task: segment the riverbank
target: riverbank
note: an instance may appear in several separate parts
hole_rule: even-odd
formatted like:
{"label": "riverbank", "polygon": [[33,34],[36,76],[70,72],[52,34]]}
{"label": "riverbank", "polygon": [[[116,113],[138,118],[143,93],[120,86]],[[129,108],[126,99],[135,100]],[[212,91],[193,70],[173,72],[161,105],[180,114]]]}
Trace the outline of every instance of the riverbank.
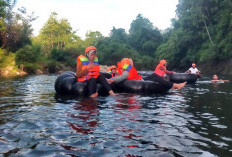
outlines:
{"label": "riverbank", "polygon": [[[8,66],[4,68],[0,68],[0,77],[12,77],[21,76],[30,75],[30,73],[25,72],[23,68],[18,68],[14,66],[16,65],[10,65],[12,66]],[[64,66],[61,68],[55,67],[55,69],[51,72],[49,72],[49,68],[48,70],[47,66],[44,66],[41,71],[40,69],[35,70],[35,72],[33,74],[39,75],[44,74],[60,74],[66,71],[71,71],[75,72],[76,70],[70,67],[64,67]],[[107,72],[108,66],[104,65],[100,65],[101,72]]]}
{"label": "riverbank", "polygon": [[[201,71],[202,75],[211,75],[216,74],[223,75],[221,74],[228,75],[232,75],[232,58],[230,58],[230,59],[222,61],[210,61],[203,64],[201,64],[197,65],[197,68]],[[23,67],[18,68],[15,66],[15,62],[12,62],[11,64],[5,67],[0,68],[0,77],[12,77],[19,76],[30,75],[31,73],[26,72]],[[60,74],[66,71],[75,71],[77,70],[71,67],[67,67],[63,65],[58,67],[59,66],[52,67],[52,71],[51,68],[44,64],[45,65],[41,65],[41,69],[39,69],[35,70],[33,74],[39,75],[42,74]],[[107,68],[110,67],[105,65],[100,65],[100,68],[102,72],[107,72]],[[186,69],[182,69],[174,70],[175,71],[186,71],[187,67]]]}
{"label": "riverbank", "polygon": [[229,58],[229,59],[221,61],[210,61],[204,64],[201,65],[200,64],[198,69],[200,70],[202,74],[211,74],[209,75],[216,74],[221,74],[232,75],[232,58]]}

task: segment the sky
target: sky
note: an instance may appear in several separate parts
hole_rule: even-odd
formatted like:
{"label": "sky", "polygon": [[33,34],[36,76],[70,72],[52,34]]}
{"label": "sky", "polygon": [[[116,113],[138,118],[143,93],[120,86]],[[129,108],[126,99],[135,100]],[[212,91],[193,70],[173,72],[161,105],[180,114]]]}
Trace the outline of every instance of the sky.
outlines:
{"label": "sky", "polygon": [[113,27],[117,28],[124,28],[128,33],[131,24],[138,14],[142,14],[144,18],[148,18],[152,22],[154,27],[156,27],[161,30],[165,30],[167,28],[171,26],[171,19],[175,17],[175,12],[177,3],[178,5],[178,0],[18,0],[16,8],[25,7],[29,14],[33,12],[39,18],[35,21],[31,23],[34,30],[33,33],[36,37],[38,35],[40,30],[45,24],[52,12],[56,12],[58,15],[58,19],[64,18],[68,20],[73,30],[73,31],[77,31],[77,35],[84,39],[87,31],[97,31],[101,32],[103,36],[108,36]]}

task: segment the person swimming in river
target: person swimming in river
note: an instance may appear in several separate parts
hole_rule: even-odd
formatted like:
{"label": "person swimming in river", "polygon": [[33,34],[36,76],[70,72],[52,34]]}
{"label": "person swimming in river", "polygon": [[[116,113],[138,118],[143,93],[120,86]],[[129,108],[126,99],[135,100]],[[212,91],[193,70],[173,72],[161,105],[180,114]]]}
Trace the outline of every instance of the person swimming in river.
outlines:
{"label": "person swimming in river", "polygon": [[211,81],[213,83],[229,83],[230,81],[229,80],[225,80],[219,79],[217,75],[215,75],[217,74],[213,75],[213,77]]}

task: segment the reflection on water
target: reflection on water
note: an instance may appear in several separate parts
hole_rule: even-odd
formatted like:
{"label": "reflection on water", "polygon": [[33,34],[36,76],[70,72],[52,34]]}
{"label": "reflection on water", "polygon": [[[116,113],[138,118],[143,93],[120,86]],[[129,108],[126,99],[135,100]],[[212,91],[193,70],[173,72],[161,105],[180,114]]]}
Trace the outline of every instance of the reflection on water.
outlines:
{"label": "reflection on water", "polygon": [[116,97],[99,97],[95,99],[88,98],[62,97],[55,94],[54,85],[57,75],[39,75],[0,81],[0,155],[5,156],[124,156],[128,157],[143,156],[181,156],[198,157],[228,156],[232,156],[232,108],[231,104],[232,94],[232,84],[212,84],[205,77],[194,85],[188,85],[180,91],[171,91],[166,95],[140,95],[123,93]]}

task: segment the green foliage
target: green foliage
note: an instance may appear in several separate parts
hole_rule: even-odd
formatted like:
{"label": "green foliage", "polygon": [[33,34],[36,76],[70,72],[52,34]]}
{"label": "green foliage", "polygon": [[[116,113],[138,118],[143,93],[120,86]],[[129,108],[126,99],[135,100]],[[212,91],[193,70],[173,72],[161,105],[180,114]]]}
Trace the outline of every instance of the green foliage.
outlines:
{"label": "green foliage", "polygon": [[6,27],[4,23],[4,20],[1,16],[0,18],[0,32],[2,32],[6,30]]}
{"label": "green foliage", "polygon": [[138,56],[138,52],[137,52],[132,48],[126,44],[120,43],[121,42],[117,42],[114,40],[110,40],[112,39],[107,37],[98,42],[98,45],[96,45],[98,49],[98,55],[100,64],[110,65],[114,64],[114,66],[118,62],[123,58],[127,57],[127,58],[129,57],[134,59],[135,58]]}
{"label": "green foliage", "polygon": [[5,17],[6,13],[5,9],[7,5],[7,4],[4,0],[0,0],[0,15],[1,19],[3,17]]}
{"label": "green foliage", "polygon": [[[27,14],[27,12],[25,8],[23,8],[19,9],[20,13],[17,13],[13,12],[13,9],[16,4],[16,0],[7,0],[6,2],[5,0],[5,5],[0,7],[0,14],[4,15],[0,19],[0,47],[1,47],[8,50],[8,51],[15,52],[22,47],[28,44],[32,44],[30,39],[32,32],[31,24],[30,23],[34,20],[33,16]],[[0,0],[0,4],[2,5],[2,3]]]}
{"label": "green foliage", "polygon": [[61,65],[60,63],[54,60],[50,60],[47,65],[48,71],[50,73],[55,73],[60,69]]}
{"label": "green foliage", "polygon": [[170,37],[169,40],[158,47],[157,50],[154,55],[157,60],[161,60],[164,59],[168,60],[170,66],[171,64],[171,66],[175,65],[176,62],[174,57],[172,56],[176,56],[176,55],[178,52],[178,48],[177,44],[179,40],[180,32],[176,31],[178,32],[173,32]]}
{"label": "green foliage", "polygon": [[1,49],[0,50],[0,68],[6,68],[8,66],[13,65],[14,67],[15,55],[15,54],[7,52]]}
{"label": "green foliage", "polygon": [[136,58],[132,61],[134,61],[134,65],[136,69],[143,70],[154,70],[157,64],[155,63],[159,62],[153,58],[149,56],[142,56],[138,58]]}
{"label": "green foliage", "polygon": [[[100,64],[111,65],[116,65],[121,59],[126,58],[131,58],[133,59],[135,64],[134,66],[138,69],[152,69],[154,68],[153,61],[154,63],[153,53],[149,53],[155,51],[155,49],[160,45],[156,42],[151,41],[153,40],[144,40],[144,41],[141,46],[141,50],[137,50],[135,47],[131,46],[131,37],[132,39],[131,33],[127,34],[123,28],[116,29],[114,26],[112,30],[109,37],[103,37],[99,39],[97,44],[96,46],[98,50],[98,55],[100,63]],[[138,25],[138,29],[140,25],[140,23],[134,22],[136,27],[131,30],[136,31]],[[151,28],[153,31],[153,27],[151,23],[148,24],[143,26],[149,28]],[[140,21],[145,22],[149,22],[143,19]]]}
{"label": "green foliage", "polygon": [[211,60],[213,60],[216,53],[216,50],[212,47],[208,47],[208,44],[206,43],[202,45],[202,47],[199,52],[199,61],[201,62],[205,62]]}
{"label": "green foliage", "polygon": [[191,0],[180,0],[176,10],[177,15],[179,19],[172,19],[173,29],[166,34],[164,43],[158,47],[157,51],[154,54],[156,58],[163,59],[161,58],[167,59],[172,68],[174,67],[179,68],[183,68],[188,65],[192,62],[200,62],[204,63],[208,61],[217,61],[225,59],[231,57],[232,53],[231,48],[232,48],[231,19],[232,7],[231,2],[229,5],[229,1],[225,0],[217,1],[219,0],[201,0],[197,1]]}
{"label": "green foliage", "polygon": [[110,36],[111,40],[115,41],[116,42],[124,43],[128,43],[128,36],[125,31],[126,30],[121,28],[117,29],[114,27],[113,28],[111,31]]}
{"label": "green foliage", "polygon": [[80,39],[80,37],[76,36],[74,30],[73,32],[69,22],[68,21],[68,20],[63,18],[59,20],[57,18],[57,13],[53,12],[50,16],[48,20],[41,30],[37,40],[43,45],[43,53],[44,51],[45,55],[49,55],[52,49],[59,49],[63,50],[66,46],[72,46],[73,44],[74,43],[78,45],[82,42]]}
{"label": "green foliage", "polygon": [[51,53],[48,58],[53,61],[58,62],[56,61],[63,63],[67,66],[71,66],[69,67],[75,68],[76,64],[76,63],[77,56],[79,56],[81,51],[76,49],[71,49],[70,47],[69,49],[61,50],[53,49],[51,52]]}
{"label": "green foliage", "polygon": [[[31,64],[36,63],[38,62],[41,54],[41,50],[40,45],[34,45],[30,46],[28,45],[20,49],[16,52],[16,61],[17,65],[28,63],[32,63]],[[32,65],[28,65],[30,66]]]}
{"label": "green foliage", "polygon": [[37,44],[33,45],[29,45],[25,46],[17,51],[16,54],[16,58],[15,56],[16,63],[18,66],[18,67],[22,66],[25,68],[23,68],[27,73],[31,74],[35,73],[37,69],[41,69],[42,68],[39,64],[39,62],[42,56],[41,55],[41,46]]}
{"label": "green foliage", "polygon": [[24,69],[28,74],[32,74],[36,73],[36,70],[41,68],[40,65],[39,65],[35,63],[31,63],[25,62],[25,64],[23,64],[24,68]]}
{"label": "green foliage", "polygon": [[[15,14],[12,9],[15,4],[15,0],[4,1],[0,0],[0,47],[12,52],[16,52],[16,61],[17,65],[23,64],[28,72],[34,72],[36,68],[40,68],[39,62],[47,63],[48,71],[53,72],[57,71],[63,65],[75,68],[76,64],[76,57],[83,53],[86,47],[91,46],[96,46],[100,64],[110,65],[115,64],[123,58],[132,58],[134,61],[134,66],[139,70],[153,70],[157,64],[161,59],[166,59],[169,64],[169,68],[185,68],[193,62],[198,63],[204,63],[210,61],[219,61],[232,57],[232,4],[229,0],[179,0],[176,11],[177,18],[172,19],[172,27],[161,33],[148,19],[139,14],[132,22],[128,33],[122,28],[117,28],[113,27],[110,33],[109,37],[104,37],[99,31],[88,31],[84,41],[80,38],[73,29],[66,18],[57,19],[57,13],[53,12],[41,30],[39,36],[31,38],[32,29],[30,23],[36,19],[33,15],[28,16],[24,8],[20,8],[21,14]],[[0,66],[6,64],[15,57],[10,54],[4,55],[0,58]]]}
{"label": "green foliage", "polygon": [[86,33],[86,38],[83,43],[84,48],[85,47],[88,47],[90,45],[96,45],[98,41],[98,39],[102,38],[103,37],[101,33],[98,31],[94,32],[90,31]]}
{"label": "green foliage", "polygon": [[133,22],[132,20],[131,26],[129,30],[129,41],[130,45],[142,55],[151,55],[161,43],[162,41],[162,37],[160,31],[156,28],[154,28],[153,24],[148,20],[150,19],[144,18],[140,13]]}
{"label": "green foliage", "polygon": [[54,59],[58,61],[63,61],[67,60],[68,56],[68,52],[67,52],[63,50],[54,49],[51,51],[50,58],[53,59]]}

